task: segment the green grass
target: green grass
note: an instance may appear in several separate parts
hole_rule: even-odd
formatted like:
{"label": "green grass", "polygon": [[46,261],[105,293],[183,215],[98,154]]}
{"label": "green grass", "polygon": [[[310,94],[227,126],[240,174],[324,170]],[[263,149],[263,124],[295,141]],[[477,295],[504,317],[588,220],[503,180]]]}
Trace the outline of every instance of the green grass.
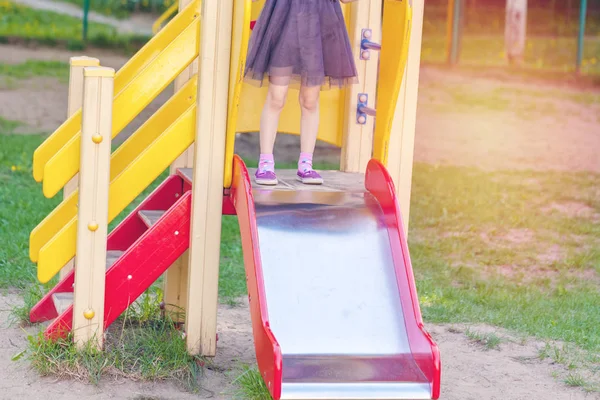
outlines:
{"label": "green grass", "polygon": [[201,379],[205,362],[203,358],[189,355],[186,350],[185,340],[179,330],[167,319],[158,318],[141,325],[135,321],[130,323],[125,319],[120,319],[109,329],[104,351],[99,353],[90,348],[77,350],[71,338],[54,342],[46,340],[40,335],[30,337],[29,351],[24,354],[31,362],[33,368],[44,376],[84,379],[93,384],[98,384],[102,377],[125,378],[137,380],[170,380],[178,382],[187,390],[197,392],[201,390]]}
{"label": "green grass", "polygon": [[[16,4],[9,0],[0,0],[0,42],[21,41],[31,41],[47,45],[55,45],[64,44],[69,48],[75,50],[82,50],[85,46],[82,40],[82,20],[53,12],[36,10]],[[88,29],[88,43],[97,47],[118,49],[126,51],[131,51],[141,46],[148,38],[144,37],[119,35],[114,27],[108,25],[90,22]]]}
{"label": "green grass", "polygon": [[58,203],[59,198],[51,199],[45,199],[42,194],[40,185],[35,182],[32,177],[32,157],[33,151],[42,140],[42,136],[7,136],[0,133],[0,244],[0,288],[13,287],[24,288],[30,283],[35,281],[36,274],[34,265],[29,261],[28,252],[29,233]]}
{"label": "green grass", "polygon": [[586,352],[568,343],[547,343],[539,352],[539,356],[540,360],[547,360],[552,363],[564,366],[562,370],[555,371],[557,377],[567,385],[573,387],[580,387],[589,392],[600,392],[600,353]]}
{"label": "green grass", "polygon": [[[60,82],[67,83],[69,74],[69,65],[63,62],[55,61],[30,60],[19,64],[6,64],[0,63],[0,89],[5,88],[13,88],[17,86],[17,80],[24,79],[40,76],[45,77],[52,77],[57,78]],[[16,125],[12,130],[0,121],[0,132],[8,133],[13,131]]]}
{"label": "green grass", "polygon": [[22,125],[20,122],[16,121],[8,120],[1,117],[0,118],[0,132],[4,132],[6,134],[12,133],[17,128]]}
{"label": "green grass", "polygon": [[242,400],[271,400],[271,396],[257,368],[246,368],[236,379],[234,383],[236,386],[236,390],[234,393],[234,398]]}
{"label": "green grass", "polygon": [[482,346],[487,350],[498,349],[502,340],[497,334],[493,332],[487,333],[483,333],[478,331],[474,331],[468,328],[464,334],[472,341]]}
{"label": "green grass", "polygon": [[[140,1],[126,0],[90,0],[90,9],[101,14],[118,18],[126,18],[130,16],[132,12],[136,11],[141,12],[150,12],[161,13],[172,4],[173,4],[174,0],[144,0]],[[84,0],[59,0],[62,1],[77,5],[83,7]]]}
{"label": "green grass", "polygon": [[[64,62],[56,61],[30,60],[19,64],[4,64],[0,63],[0,76],[4,76],[19,79],[24,79],[36,76],[55,77],[64,82],[68,82],[69,68],[69,64]],[[0,130],[2,129],[0,125]]]}

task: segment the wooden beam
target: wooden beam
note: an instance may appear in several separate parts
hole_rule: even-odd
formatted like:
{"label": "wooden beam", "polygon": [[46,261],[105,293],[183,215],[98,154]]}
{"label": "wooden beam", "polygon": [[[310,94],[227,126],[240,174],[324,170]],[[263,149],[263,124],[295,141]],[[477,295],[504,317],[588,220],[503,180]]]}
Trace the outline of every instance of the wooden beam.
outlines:
{"label": "wooden beam", "polygon": [[188,302],[186,317],[187,349],[190,353],[211,356],[216,355],[216,333],[222,209],[224,164],[227,115],[233,4],[233,0],[224,0],[217,2],[205,1],[202,6],[201,48],[199,69],[196,144],[194,152],[194,163],[192,197],[193,201],[192,210],[188,289]]}
{"label": "wooden beam", "polygon": [[89,342],[91,346],[100,349],[103,345],[105,278],[107,250],[108,214],[108,200],[110,173],[111,139],[114,80],[114,72],[113,68],[87,67],[84,71],[84,95],[82,113],[81,159],[79,178],[79,198],[75,284],[74,288],[73,329],[74,339],[77,347],[82,348]]}
{"label": "wooden beam", "polygon": [[413,0],[413,9],[412,26],[406,71],[397,105],[391,134],[387,167],[391,175],[395,185],[403,219],[405,235],[408,233],[414,150],[414,142],[416,123],[420,61],[422,40],[424,0]]}
{"label": "wooden beam", "polygon": [[[166,305],[167,312],[178,322],[183,322],[184,318],[182,310],[185,310],[187,299],[188,262],[189,258],[187,251],[169,268],[164,276],[163,293],[163,298]],[[179,168],[193,168],[194,145],[192,144],[170,167],[170,175],[176,174]],[[198,58],[175,79],[174,87],[174,91],[177,92],[194,76],[198,73]],[[193,1],[198,0],[179,0],[179,12],[187,6]]]}
{"label": "wooden beam", "polygon": [[347,24],[355,61],[357,66],[359,83],[351,86],[346,89],[344,116],[344,136],[340,166],[341,170],[347,172],[365,172],[367,164],[371,157],[373,136],[374,118],[369,117],[364,125],[356,123],[356,115],[359,93],[366,93],[369,97],[369,106],[375,108],[375,104],[377,81],[378,62],[379,54],[371,50],[369,60],[360,60],[362,33],[362,29],[371,29],[372,34],[371,41],[380,42],[381,34],[381,0],[361,0],[350,4]]}
{"label": "wooden beam", "polygon": [[[176,78],[174,84],[175,92],[179,91],[190,79],[198,73],[198,59],[196,59]],[[170,174],[175,174],[178,168],[191,168],[193,165],[194,145],[192,145],[170,166]],[[197,0],[179,0],[179,11],[183,10],[187,6],[194,1],[199,1]]]}
{"label": "wooden beam", "polygon": [[[68,103],[67,118],[70,117],[78,111],[82,107],[83,99],[83,87],[84,77],[83,72],[85,67],[99,66],[99,61],[97,58],[83,57],[70,57],[70,68],[68,94]],[[63,192],[63,199],[67,199],[78,187],[78,175],[75,175],[65,186]],[[74,268],[75,258],[68,263],[63,268],[60,272],[59,276],[61,281]]]}

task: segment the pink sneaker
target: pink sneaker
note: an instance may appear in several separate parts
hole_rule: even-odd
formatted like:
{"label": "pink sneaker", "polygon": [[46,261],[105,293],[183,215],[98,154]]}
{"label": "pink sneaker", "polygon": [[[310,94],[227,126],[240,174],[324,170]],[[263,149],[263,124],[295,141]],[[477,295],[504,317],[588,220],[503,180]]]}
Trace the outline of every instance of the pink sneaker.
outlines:
{"label": "pink sneaker", "polygon": [[261,171],[257,170],[255,174],[255,179],[256,183],[260,185],[264,185],[273,186],[278,184],[278,180],[275,173],[271,171],[265,170],[267,171]]}
{"label": "pink sneaker", "polygon": [[302,172],[301,171],[297,171],[297,176],[300,181],[305,184],[308,184],[319,185],[323,183],[323,179],[320,175],[319,173],[314,170],[310,169]]}

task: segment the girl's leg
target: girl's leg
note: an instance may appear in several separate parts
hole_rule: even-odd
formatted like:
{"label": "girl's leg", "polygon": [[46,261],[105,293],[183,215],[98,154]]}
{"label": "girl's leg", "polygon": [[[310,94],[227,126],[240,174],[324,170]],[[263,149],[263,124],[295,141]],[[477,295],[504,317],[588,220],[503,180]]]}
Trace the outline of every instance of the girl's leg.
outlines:
{"label": "girl's leg", "polygon": [[302,86],[300,90],[299,99],[301,110],[301,151],[298,163],[298,177],[303,183],[312,184],[320,184],[324,181],[319,174],[313,170],[312,166],[313,154],[316,143],[319,124],[319,104],[320,86],[312,86],[308,87]]}
{"label": "girl's leg", "polygon": [[273,150],[278,127],[280,114],[285,104],[287,95],[289,78],[273,77],[271,79],[265,104],[261,115],[260,130],[260,155],[258,169],[255,177],[257,183],[267,185],[277,185],[277,179],[274,170],[274,165]]}

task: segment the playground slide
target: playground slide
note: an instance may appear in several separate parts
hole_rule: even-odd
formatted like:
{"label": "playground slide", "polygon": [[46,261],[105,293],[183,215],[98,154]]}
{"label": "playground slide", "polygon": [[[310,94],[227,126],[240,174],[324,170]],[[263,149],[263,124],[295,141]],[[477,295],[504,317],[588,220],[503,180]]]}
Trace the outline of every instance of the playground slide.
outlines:
{"label": "playground slide", "polygon": [[392,181],[384,167],[376,161],[370,161],[366,175],[334,172],[325,174],[326,185],[309,190],[298,190],[293,172],[282,175],[280,184],[273,189],[253,188],[249,173],[242,160],[235,157],[231,196],[240,224],[257,358],[261,373],[274,399],[437,399],[440,391],[440,361],[437,347],[423,327],[410,261]]}

